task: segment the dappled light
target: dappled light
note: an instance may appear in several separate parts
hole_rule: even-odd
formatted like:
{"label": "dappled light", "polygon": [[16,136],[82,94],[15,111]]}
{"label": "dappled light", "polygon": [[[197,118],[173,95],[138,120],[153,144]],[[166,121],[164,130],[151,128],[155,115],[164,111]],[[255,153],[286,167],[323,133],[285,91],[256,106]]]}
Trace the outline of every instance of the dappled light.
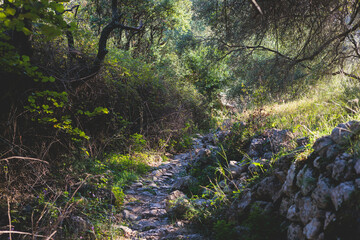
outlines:
{"label": "dappled light", "polygon": [[2,0],[0,4],[0,125],[0,239],[91,239],[114,239],[271,240],[276,239],[351,240],[360,235],[360,72],[360,0],[95,0]]}

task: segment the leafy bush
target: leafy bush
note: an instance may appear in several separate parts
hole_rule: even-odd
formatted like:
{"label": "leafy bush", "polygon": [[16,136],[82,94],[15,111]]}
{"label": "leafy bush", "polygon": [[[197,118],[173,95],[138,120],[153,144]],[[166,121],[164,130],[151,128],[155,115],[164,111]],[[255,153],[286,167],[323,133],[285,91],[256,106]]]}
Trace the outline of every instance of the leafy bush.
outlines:
{"label": "leafy bush", "polygon": [[244,239],[251,240],[264,240],[281,239],[285,239],[284,235],[285,231],[284,227],[281,224],[281,219],[280,217],[268,212],[265,212],[255,204],[253,204],[252,208],[247,218],[243,223],[250,230],[244,235]]}
{"label": "leafy bush", "polygon": [[215,233],[215,239],[219,240],[226,239],[233,240],[238,239],[238,236],[236,236],[236,231],[234,230],[235,224],[231,222],[228,222],[224,220],[217,220],[213,227],[213,229]]}

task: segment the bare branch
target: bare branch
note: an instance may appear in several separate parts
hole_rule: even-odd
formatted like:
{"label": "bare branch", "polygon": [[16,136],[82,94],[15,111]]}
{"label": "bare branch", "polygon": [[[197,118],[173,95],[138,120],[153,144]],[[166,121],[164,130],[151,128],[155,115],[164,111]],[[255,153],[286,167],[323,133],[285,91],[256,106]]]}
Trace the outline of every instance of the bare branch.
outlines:
{"label": "bare branch", "polygon": [[335,72],[330,75],[334,75],[333,76],[335,75],[342,74],[346,76],[360,81],[360,77],[353,74],[348,73],[343,71],[344,70],[340,70],[340,71]]}
{"label": "bare branch", "polygon": [[251,0],[251,1],[256,8],[259,12],[259,13],[263,15],[263,11],[261,9],[259,5],[256,1],[257,0]]}
{"label": "bare branch", "polygon": [[346,31],[331,38],[325,42],[318,48],[309,56],[305,57],[301,59],[298,59],[294,61],[294,65],[301,62],[309,60],[312,60],[317,56],[324,50],[332,43],[336,40],[341,39],[347,37],[350,33],[355,31],[356,30],[360,27],[360,21],[352,27]]}
{"label": "bare branch", "polygon": [[48,162],[37,158],[26,157],[20,156],[11,156],[13,157],[3,158],[5,159],[0,159],[0,163],[2,161],[7,161],[8,163],[8,160],[17,159],[23,159],[28,160],[41,162],[46,164],[50,164]]}
{"label": "bare branch", "polygon": [[46,238],[46,236],[33,234],[32,233],[17,231],[0,231],[0,235],[5,234],[15,234],[26,235],[38,237]]}

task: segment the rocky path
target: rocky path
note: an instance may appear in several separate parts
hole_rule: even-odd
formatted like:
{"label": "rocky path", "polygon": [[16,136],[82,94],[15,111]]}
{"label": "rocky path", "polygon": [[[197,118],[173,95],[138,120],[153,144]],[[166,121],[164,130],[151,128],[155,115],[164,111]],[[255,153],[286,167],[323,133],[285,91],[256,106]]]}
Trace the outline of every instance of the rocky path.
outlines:
{"label": "rocky path", "polygon": [[181,178],[181,174],[185,172],[185,168],[192,160],[196,151],[201,147],[201,139],[194,139],[194,150],[187,153],[176,155],[169,162],[164,162],[149,174],[131,185],[129,189],[124,193],[126,194],[125,205],[122,215],[127,222],[129,227],[122,227],[127,239],[202,239],[206,238],[194,232],[188,227],[186,227],[186,221],[174,220],[168,215],[166,208],[166,200],[176,189],[175,183]]}

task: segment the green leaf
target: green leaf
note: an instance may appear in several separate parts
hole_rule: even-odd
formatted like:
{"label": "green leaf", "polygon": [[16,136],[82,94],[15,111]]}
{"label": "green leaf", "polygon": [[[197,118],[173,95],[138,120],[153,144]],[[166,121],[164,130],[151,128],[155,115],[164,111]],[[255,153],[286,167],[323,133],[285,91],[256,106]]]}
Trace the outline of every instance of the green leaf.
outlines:
{"label": "green leaf", "polygon": [[25,35],[30,35],[32,33],[28,28],[24,27],[23,26],[22,31],[23,31]]}
{"label": "green leaf", "polygon": [[28,62],[30,60],[29,56],[25,55],[24,56],[23,54],[22,59],[24,62]]}
{"label": "green leaf", "polygon": [[64,12],[64,6],[61,4],[57,4],[54,6],[54,10],[60,13]]}
{"label": "green leaf", "polygon": [[47,36],[49,40],[50,39],[51,39],[57,36],[61,35],[61,30],[58,28],[54,26],[48,25],[42,25],[40,28],[43,34]]}
{"label": "green leaf", "polygon": [[14,16],[16,12],[16,10],[12,8],[8,7],[7,9],[6,7],[5,14],[8,15]]}

